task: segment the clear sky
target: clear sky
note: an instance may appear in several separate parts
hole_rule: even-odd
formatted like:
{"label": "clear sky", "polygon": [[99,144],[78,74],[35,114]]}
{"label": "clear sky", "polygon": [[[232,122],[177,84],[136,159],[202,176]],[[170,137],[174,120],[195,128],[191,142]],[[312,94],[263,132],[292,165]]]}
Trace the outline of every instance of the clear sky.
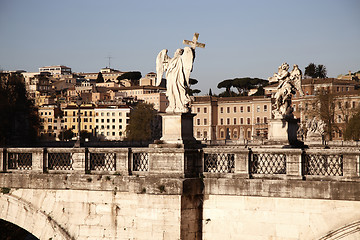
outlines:
{"label": "clear sky", "polygon": [[108,56],[111,56],[111,67],[123,71],[140,71],[142,75],[155,70],[155,58],[162,49],[167,48],[171,57],[176,49],[183,47],[182,40],[186,39],[191,40],[195,32],[200,33],[199,42],[206,43],[206,49],[196,49],[196,58],[191,76],[199,81],[196,87],[202,90],[202,94],[208,93],[210,87],[213,92],[219,92],[216,85],[223,80],[238,77],[257,77],[266,79],[273,74],[281,63],[298,64],[302,71],[311,62],[325,65],[328,71],[328,77],[335,77],[340,74],[360,70],[360,0],[309,0],[301,1],[285,0],[239,1],[218,0],[190,1],[150,0],[64,0],[60,1],[46,0],[0,0],[0,68],[4,70],[22,69],[31,72],[38,71],[39,67],[51,65],[66,65],[76,72],[97,72],[103,67],[108,66]]}

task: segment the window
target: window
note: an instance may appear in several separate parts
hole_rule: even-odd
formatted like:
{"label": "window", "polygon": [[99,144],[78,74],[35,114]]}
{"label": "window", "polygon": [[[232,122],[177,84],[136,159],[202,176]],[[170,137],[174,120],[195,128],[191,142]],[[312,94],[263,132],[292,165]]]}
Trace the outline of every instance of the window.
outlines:
{"label": "window", "polygon": [[204,138],[207,138],[207,131],[204,131],[203,134]]}
{"label": "window", "polygon": [[227,107],[227,113],[230,113],[230,107]]}
{"label": "window", "polygon": [[107,119],[107,123],[110,123],[110,119]]}
{"label": "window", "polygon": [[197,108],[197,113],[200,113],[200,108]]}
{"label": "window", "polygon": [[230,125],[230,118],[227,118],[227,125]]}
{"label": "window", "polygon": [[264,123],[267,124],[267,117],[264,117]]}
{"label": "window", "polygon": [[110,113],[107,113],[107,116],[110,116]]}
{"label": "window", "polygon": [[200,119],[197,119],[197,125],[202,125],[200,123]]}
{"label": "window", "polygon": [[260,117],[256,117],[258,118],[256,120],[259,125],[260,122]]}
{"label": "window", "polygon": [[243,106],[240,107],[240,112],[242,113],[244,109],[243,110]]}
{"label": "window", "polygon": [[200,131],[197,131],[197,138],[200,138],[201,136],[201,135]]}
{"label": "window", "polygon": [[101,123],[104,123],[104,119],[101,119]]}
{"label": "window", "polygon": [[220,108],[220,113],[223,113],[223,107]]}
{"label": "window", "polygon": [[234,107],[233,108],[234,113],[236,113],[237,109],[238,108]]}
{"label": "window", "polygon": [[112,122],[115,123],[115,119],[112,119]]}
{"label": "window", "polygon": [[221,118],[220,121],[220,125],[221,125],[225,124],[223,122],[223,118]]}
{"label": "window", "polygon": [[356,102],[352,102],[352,108],[355,108],[356,106]]}
{"label": "window", "polygon": [[233,134],[233,138],[236,139],[237,139],[237,129],[234,129]]}
{"label": "window", "polygon": [[244,119],[242,118],[240,118],[240,124],[244,124]]}
{"label": "window", "polygon": [[257,106],[257,112],[260,112],[260,106]]}
{"label": "window", "polygon": [[237,123],[237,118],[233,118],[233,124],[236,125]]}
{"label": "window", "polygon": [[224,138],[224,131],[222,129],[220,132],[220,138]]}
{"label": "window", "polygon": [[250,106],[247,106],[247,112],[250,112],[251,111]]}
{"label": "window", "polygon": [[207,113],[207,109],[208,108],[204,107],[204,113]]}
{"label": "window", "polygon": [[114,113],[113,111],[112,116],[115,116],[115,112]]}
{"label": "window", "polygon": [[208,119],[204,118],[204,125],[207,125],[207,120]]}
{"label": "window", "polygon": [[250,118],[247,118],[247,124],[251,124]]}

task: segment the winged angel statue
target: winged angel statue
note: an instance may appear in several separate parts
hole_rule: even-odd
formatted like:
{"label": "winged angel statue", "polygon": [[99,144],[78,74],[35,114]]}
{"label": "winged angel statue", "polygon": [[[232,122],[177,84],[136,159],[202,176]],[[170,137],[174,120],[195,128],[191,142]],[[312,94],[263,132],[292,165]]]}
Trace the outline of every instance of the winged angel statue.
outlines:
{"label": "winged angel statue", "polygon": [[167,86],[166,96],[167,96],[169,101],[169,105],[166,110],[167,113],[185,113],[189,111],[188,105],[190,101],[190,98],[186,91],[186,86],[189,86],[190,73],[192,70],[194,58],[194,50],[189,47],[184,47],[184,49],[177,49],[172,59],[167,54],[168,50],[164,49],[159,53],[156,59],[156,67],[157,73],[156,86],[160,85],[164,72],[166,72]]}
{"label": "winged angel statue", "polygon": [[295,63],[293,69],[289,74],[289,66],[287,63],[283,63],[278,69],[278,73],[274,73],[273,77],[268,78],[270,83],[275,82],[279,82],[275,96],[275,103],[273,107],[273,113],[275,118],[293,117],[292,99],[293,96],[298,90],[301,97],[304,95],[303,91],[301,87],[302,77],[302,72]]}

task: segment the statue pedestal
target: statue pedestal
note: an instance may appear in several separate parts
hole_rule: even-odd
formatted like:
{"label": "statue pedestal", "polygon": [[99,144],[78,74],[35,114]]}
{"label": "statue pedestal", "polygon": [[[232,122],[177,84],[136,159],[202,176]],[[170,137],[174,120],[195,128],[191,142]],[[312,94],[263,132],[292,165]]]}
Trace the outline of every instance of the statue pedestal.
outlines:
{"label": "statue pedestal", "polygon": [[269,141],[277,144],[281,144],[294,146],[297,145],[301,145],[302,141],[301,143],[298,139],[297,141],[297,131],[299,127],[299,119],[289,118],[291,119],[287,119],[281,118],[283,119],[273,119],[269,121]]}
{"label": "statue pedestal", "polygon": [[166,114],[161,114],[162,118],[162,137],[160,140],[167,144],[182,144],[195,143],[197,142],[193,135],[193,119],[196,114],[188,113],[164,113]]}

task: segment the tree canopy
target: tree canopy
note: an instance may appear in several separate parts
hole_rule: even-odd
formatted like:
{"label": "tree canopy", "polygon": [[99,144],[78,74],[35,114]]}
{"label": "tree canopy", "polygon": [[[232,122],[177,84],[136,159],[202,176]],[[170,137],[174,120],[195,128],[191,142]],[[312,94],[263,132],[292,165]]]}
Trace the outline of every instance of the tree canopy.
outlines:
{"label": "tree canopy", "polygon": [[187,85],[186,90],[189,96],[193,96],[194,94],[198,94],[202,91],[198,89],[193,89],[192,90],[191,85],[196,85],[198,82],[198,80],[191,78],[189,78],[189,82],[190,86],[188,86]]}
{"label": "tree canopy", "polygon": [[237,94],[231,91],[231,87],[233,87],[237,89],[238,93],[238,95],[248,95],[249,90],[253,88],[258,87],[266,86],[268,83],[268,81],[263,79],[256,78],[244,77],[245,78],[240,78],[228,79],[223,81],[219,83],[217,87],[220,88],[225,88],[226,90],[226,95],[225,93],[222,95],[232,96],[236,96]]}
{"label": "tree canopy", "polygon": [[321,64],[317,65],[313,63],[310,63],[305,69],[304,75],[313,78],[326,78],[327,76],[327,71],[325,66]]}
{"label": "tree canopy", "polygon": [[360,108],[358,108],[356,113],[352,116],[346,126],[345,133],[344,131],[344,136],[345,140],[356,140],[356,141],[360,140]]}
{"label": "tree canopy", "polygon": [[130,113],[129,123],[126,129],[126,140],[133,141],[147,141],[154,140],[160,137],[161,128],[159,129],[160,120],[159,117],[151,104],[143,103],[140,102]]}
{"label": "tree canopy", "polygon": [[0,73],[0,114],[1,112],[0,121],[0,145],[13,144],[19,144],[32,143],[36,140],[40,123],[36,107],[34,105],[33,101],[28,98],[26,91],[23,77],[19,74],[11,73],[12,74],[4,73]]}
{"label": "tree canopy", "polygon": [[96,80],[96,83],[104,83],[104,79],[102,74],[103,73],[99,72]]}
{"label": "tree canopy", "polygon": [[137,71],[130,71],[132,72],[127,72],[118,77],[117,78],[118,81],[126,79],[130,80],[132,85],[134,86],[139,84],[138,83],[138,82],[141,77],[142,77],[141,72]]}

